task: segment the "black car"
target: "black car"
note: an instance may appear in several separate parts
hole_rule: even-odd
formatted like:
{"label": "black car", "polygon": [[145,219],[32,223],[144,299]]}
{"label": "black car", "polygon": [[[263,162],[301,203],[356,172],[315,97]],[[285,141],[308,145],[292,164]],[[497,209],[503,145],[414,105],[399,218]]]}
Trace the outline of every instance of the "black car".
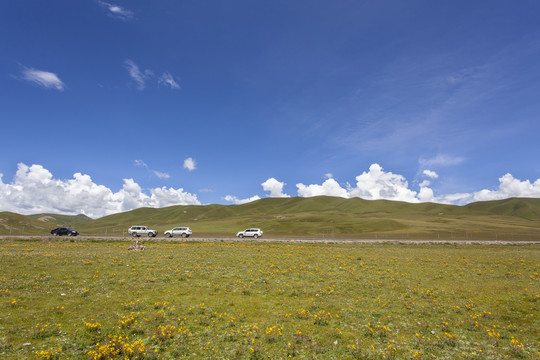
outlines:
{"label": "black car", "polygon": [[67,235],[70,236],[76,236],[80,233],[79,232],[70,228],[63,227],[59,227],[52,230],[51,229],[51,234],[57,236]]}

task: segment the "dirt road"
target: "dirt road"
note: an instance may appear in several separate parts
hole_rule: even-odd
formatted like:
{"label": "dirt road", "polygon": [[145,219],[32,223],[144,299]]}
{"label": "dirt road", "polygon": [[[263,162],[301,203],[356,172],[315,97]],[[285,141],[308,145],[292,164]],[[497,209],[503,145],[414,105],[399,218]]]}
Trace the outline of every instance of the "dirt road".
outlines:
{"label": "dirt road", "polygon": [[[425,240],[403,239],[359,239],[297,238],[260,238],[256,239],[246,238],[241,239],[234,237],[203,237],[175,238],[161,237],[159,236],[154,238],[141,237],[136,239],[146,242],[248,242],[271,243],[317,243],[340,244],[381,244],[385,243],[390,244],[444,244],[467,245],[540,245],[540,240],[523,241],[491,240],[445,240],[435,239]],[[0,235],[0,240],[21,240],[62,241],[74,241],[78,242],[91,241],[120,241],[133,242],[136,238],[125,236],[80,236],[72,237],[64,236],[60,237],[48,235],[41,236],[37,235]]]}

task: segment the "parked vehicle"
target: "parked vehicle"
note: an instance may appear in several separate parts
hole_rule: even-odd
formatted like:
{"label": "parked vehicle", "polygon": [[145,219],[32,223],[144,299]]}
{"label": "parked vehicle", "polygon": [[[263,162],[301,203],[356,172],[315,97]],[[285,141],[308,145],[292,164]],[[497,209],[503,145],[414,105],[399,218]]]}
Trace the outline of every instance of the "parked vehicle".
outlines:
{"label": "parked vehicle", "polygon": [[263,231],[257,228],[250,228],[243,231],[238,232],[236,235],[237,236],[240,238],[247,237],[251,237],[255,238],[262,237],[263,233]]}
{"label": "parked vehicle", "polygon": [[174,229],[168,230],[164,232],[164,235],[170,237],[176,236],[180,236],[184,238],[186,238],[192,235],[192,230],[188,227],[175,227]]}
{"label": "parked vehicle", "polygon": [[145,226],[132,226],[128,231],[128,233],[134,237],[138,237],[143,236],[153,237],[157,236],[158,232],[158,231],[150,229],[149,227]]}
{"label": "parked vehicle", "polygon": [[79,235],[79,232],[76,230],[66,227],[60,227],[52,230],[51,229],[51,234],[57,236],[67,235],[68,236],[75,236]]}

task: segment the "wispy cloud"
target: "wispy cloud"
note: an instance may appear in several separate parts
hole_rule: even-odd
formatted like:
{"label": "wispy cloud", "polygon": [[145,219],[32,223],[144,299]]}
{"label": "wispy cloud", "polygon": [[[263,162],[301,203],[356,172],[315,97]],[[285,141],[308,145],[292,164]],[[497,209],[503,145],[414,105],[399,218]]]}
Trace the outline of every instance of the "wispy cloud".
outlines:
{"label": "wispy cloud", "polygon": [[148,167],[146,163],[142,160],[134,160],[134,165],[138,167],[143,167],[147,168]]}
{"label": "wispy cloud", "polygon": [[132,60],[128,59],[124,62],[130,77],[135,81],[137,89],[143,91],[146,86],[146,80],[150,78],[153,74],[152,70],[147,70],[141,71],[138,66]]}
{"label": "wispy cloud", "polygon": [[134,166],[138,167],[142,167],[146,169],[156,176],[157,177],[161,179],[169,179],[170,177],[170,175],[168,173],[162,172],[156,170],[150,169],[150,167],[142,160],[134,160]]}
{"label": "wispy cloud", "polygon": [[170,175],[168,173],[162,172],[155,170],[153,170],[154,175],[161,179],[169,179],[170,177]]}
{"label": "wispy cloud", "polygon": [[158,83],[161,85],[167,86],[171,88],[172,89],[180,89],[180,88],[179,84],[175,81],[174,77],[168,72],[164,72],[160,78],[159,77]]}
{"label": "wispy cloud", "polygon": [[461,157],[444,154],[438,154],[433,157],[429,158],[423,158],[419,159],[420,166],[424,169],[434,166],[450,166],[457,165],[463,162],[465,159]]}
{"label": "wispy cloud", "polygon": [[108,10],[108,15],[112,17],[120,19],[125,21],[129,20],[133,18],[134,14],[133,12],[115,4],[110,3],[102,1],[98,1],[99,4],[103,7]]}
{"label": "wispy cloud", "polygon": [[65,85],[60,79],[57,74],[32,68],[27,68],[25,67],[22,71],[22,79],[26,80],[33,83],[45,88],[55,89],[61,91],[65,90]]}

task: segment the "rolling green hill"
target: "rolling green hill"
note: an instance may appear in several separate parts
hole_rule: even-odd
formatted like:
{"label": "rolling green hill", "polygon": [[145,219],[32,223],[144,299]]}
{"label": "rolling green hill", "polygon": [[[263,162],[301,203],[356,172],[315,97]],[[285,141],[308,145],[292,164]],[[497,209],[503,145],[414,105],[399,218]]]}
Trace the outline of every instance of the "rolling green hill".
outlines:
{"label": "rolling green hill", "polygon": [[495,239],[510,238],[515,239],[527,237],[540,240],[540,199],[518,198],[473,203],[463,206],[424,203],[416,204],[383,200],[370,201],[357,198],[347,199],[335,197],[320,196],[308,198],[267,198],[241,205],[228,205],[174,206],[163,208],[141,208],[96,219],[91,219],[83,215],[71,216],[66,215],[42,214],[27,216],[6,212],[0,213],[0,234],[48,234],[51,228],[58,226],[71,226],[78,229],[82,234],[101,235],[127,235],[127,229],[133,225],[146,225],[158,230],[160,234],[173,227],[182,225],[192,227],[195,236],[232,236],[238,231],[248,227],[261,227],[267,237],[288,237],[371,238],[375,237],[392,238],[434,238],[454,239],[484,238]]}

